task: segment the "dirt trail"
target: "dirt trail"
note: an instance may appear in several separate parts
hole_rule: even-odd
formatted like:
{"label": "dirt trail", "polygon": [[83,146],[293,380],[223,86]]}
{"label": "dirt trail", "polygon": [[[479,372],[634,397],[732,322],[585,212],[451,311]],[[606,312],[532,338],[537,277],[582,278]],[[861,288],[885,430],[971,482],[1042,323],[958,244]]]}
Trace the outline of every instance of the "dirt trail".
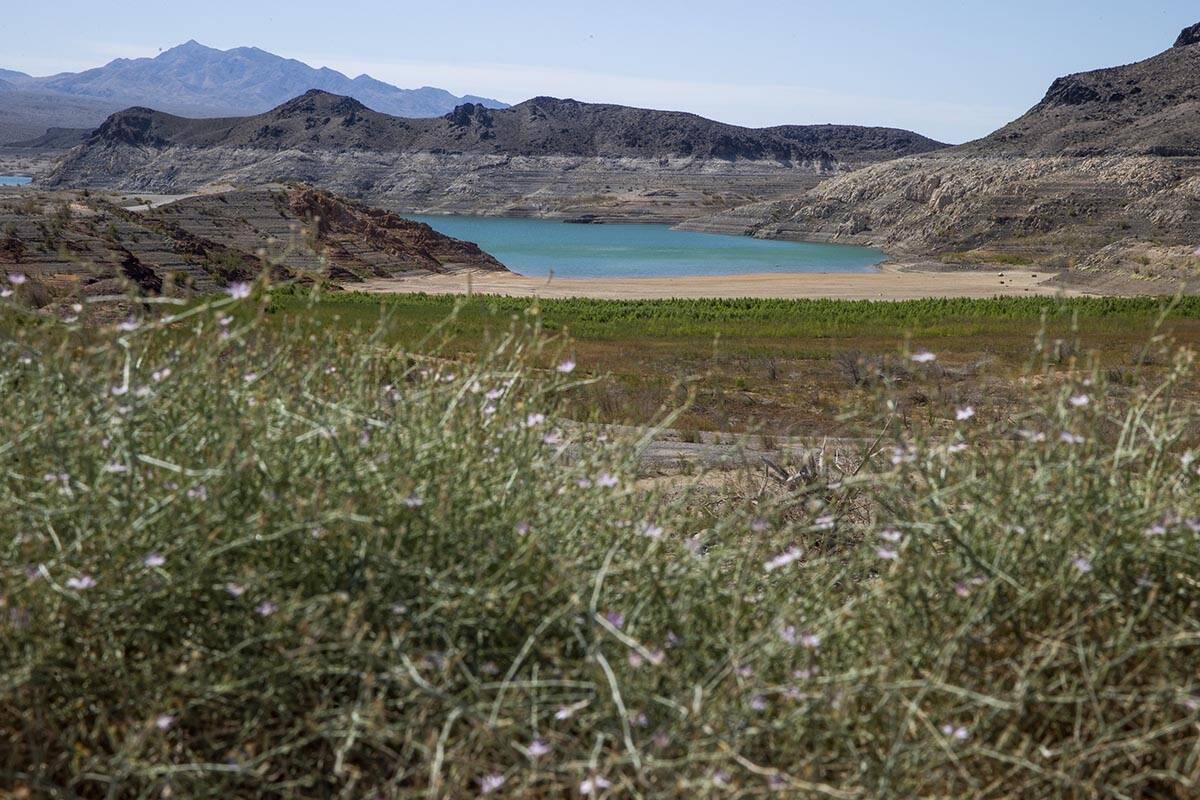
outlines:
{"label": "dirt trail", "polygon": [[996,296],[1075,295],[1082,293],[1047,284],[1048,274],[1024,271],[922,271],[887,267],[873,273],[786,273],[719,276],[652,278],[547,279],[464,270],[451,274],[426,274],[390,279],[373,279],[346,288],[373,293],[486,294],[556,298],[585,297],[604,299],[733,298],[899,300],[941,297],[987,298]]}

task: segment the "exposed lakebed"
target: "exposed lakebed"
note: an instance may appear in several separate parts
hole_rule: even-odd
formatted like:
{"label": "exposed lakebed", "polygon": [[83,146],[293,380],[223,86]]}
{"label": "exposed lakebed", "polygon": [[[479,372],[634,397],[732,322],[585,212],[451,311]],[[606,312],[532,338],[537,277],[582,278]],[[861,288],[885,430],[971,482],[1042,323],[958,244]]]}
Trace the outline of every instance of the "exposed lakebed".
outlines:
{"label": "exposed lakebed", "polygon": [[537,278],[552,273],[566,278],[705,276],[757,273],[818,272],[869,272],[886,257],[882,251],[857,246],[788,242],[680,231],[660,224],[568,224],[561,221],[453,216],[405,215],[430,225],[440,233],[476,243],[516,273]]}

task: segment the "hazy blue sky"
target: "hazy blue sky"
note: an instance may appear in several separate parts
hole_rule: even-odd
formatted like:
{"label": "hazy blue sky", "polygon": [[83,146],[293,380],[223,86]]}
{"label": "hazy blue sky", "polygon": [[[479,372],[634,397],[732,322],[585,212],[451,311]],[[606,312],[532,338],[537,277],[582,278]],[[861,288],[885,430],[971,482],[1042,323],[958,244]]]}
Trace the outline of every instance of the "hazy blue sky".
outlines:
{"label": "hazy blue sky", "polygon": [[20,0],[4,0],[1,66],[39,74],[97,66],[113,58],[147,56],[191,38],[221,49],[248,44],[355,75],[365,72],[405,87],[429,85],[516,102],[538,94],[690,111],[744,125],[835,122],[904,126],[952,142],[987,134],[1038,101],[1054,76],[1139,60],[1168,48],[1181,28],[1200,20],[1196,0],[1093,0],[1074,2],[1047,0],[855,0],[808,2],[801,0],[609,0],[586,2],[531,0],[430,0],[421,3],[390,0],[292,0],[286,4],[231,0],[195,2],[60,0],[46,6]]}

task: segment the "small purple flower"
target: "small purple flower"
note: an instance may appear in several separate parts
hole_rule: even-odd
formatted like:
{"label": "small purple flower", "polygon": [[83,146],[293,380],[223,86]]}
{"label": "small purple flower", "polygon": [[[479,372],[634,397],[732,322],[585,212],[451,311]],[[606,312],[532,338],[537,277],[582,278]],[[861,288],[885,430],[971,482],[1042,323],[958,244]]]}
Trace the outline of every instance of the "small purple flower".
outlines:
{"label": "small purple flower", "polygon": [[761,517],[756,517],[750,522],[750,527],[753,532],[760,533],[766,532],[770,529],[770,525],[768,521]]}
{"label": "small purple flower", "polygon": [[569,374],[575,371],[577,365],[574,360],[568,359],[564,361],[557,367],[557,371],[561,374]]}
{"label": "small purple flower", "polygon": [[613,488],[618,486],[620,482],[616,476],[606,472],[601,474],[597,480],[597,485],[603,488]]}
{"label": "small purple flower", "polygon": [[891,561],[897,561],[899,558],[899,553],[895,550],[887,548],[880,548],[876,550],[876,555],[881,559]]}
{"label": "small purple flower", "polygon": [[256,613],[265,618],[274,614],[278,609],[278,605],[271,601],[264,601],[255,608]]}
{"label": "small purple flower", "polygon": [[525,536],[529,534],[531,530],[530,522],[522,520],[515,525],[515,532],[521,536]]}
{"label": "small purple flower", "polygon": [[1085,556],[1080,555],[1073,559],[1071,563],[1077,571],[1083,574],[1089,573],[1093,570],[1093,566],[1091,560]]}
{"label": "small purple flower", "polygon": [[811,633],[807,633],[801,636],[800,641],[803,646],[809,649],[815,649],[819,648],[822,642],[822,638],[819,634]]}
{"label": "small purple flower", "polygon": [[166,558],[161,554],[152,552],[143,558],[143,564],[149,568],[155,568],[162,567],[166,562]]}
{"label": "small purple flower", "polygon": [[245,594],[247,588],[239,583],[230,582],[225,585],[225,590],[231,597],[238,598]]}
{"label": "small purple flower", "polygon": [[27,281],[26,276],[20,272],[13,272],[8,275],[8,281],[14,285],[22,285]]}
{"label": "small purple flower", "polygon": [[545,415],[540,413],[532,413],[527,416],[525,423],[527,428],[533,428],[542,425],[546,419]]}
{"label": "small purple flower", "polygon": [[614,628],[621,629],[625,623],[625,619],[624,615],[616,611],[609,611],[603,615],[605,620],[611,624]]}
{"label": "small purple flower", "polygon": [[760,695],[755,695],[750,702],[750,708],[757,712],[764,712],[768,707],[767,699]]}
{"label": "small purple flower", "polygon": [[534,739],[529,745],[527,749],[530,757],[535,759],[543,757],[551,752],[551,748],[547,743],[540,739]]}

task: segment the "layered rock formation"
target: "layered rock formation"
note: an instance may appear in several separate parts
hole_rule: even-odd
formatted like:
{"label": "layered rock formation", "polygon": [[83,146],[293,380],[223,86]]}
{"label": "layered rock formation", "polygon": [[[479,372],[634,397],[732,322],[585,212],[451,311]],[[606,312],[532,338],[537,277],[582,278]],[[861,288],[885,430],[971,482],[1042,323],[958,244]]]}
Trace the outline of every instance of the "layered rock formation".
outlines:
{"label": "layered rock formation", "polygon": [[111,117],[44,182],[51,186],[97,186],[126,190],[171,192],[192,190],[212,184],[252,185],[281,180],[311,183],[390,208],[409,211],[661,220],[675,221],[754,200],[793,195],[830,176],[888,158],[937,149],[941,144],[906,131],[848,126],[790,126],[756,130],[721,124],[694,115],[539,98],[502,111],[469,103],[437,119],[404,119],[376,113],[352,99],[311,91],[266,114],[245,118],[192,120],[137,107]]}
{"label": "layered rock formation", "polygon": [[448,272],[464,268],[505,271],[505,267],[473,244],[446,237],[421,224],[310,187],[281,187],[192,197],[147,211],[92,192],[0,192],[0,271],[21,271],[51,296],[106,295],[123,292],[132,281],[144,293],[190,293],[214,291],[234,280],[250,280],[267,268],[283,279],[320,279],[350,285],[364,279],[422,272]]}
{"label": "layered rock formation", "polygon": [[[788,201],[752,205],[688,224],[691,228],[757,235],[874,244],[898,253],[937,254],[966,261],[1027,261],[1051,266],[1103,270],[1123,269],[1132,275],[1177,274],[1179,249],[1200,243],[1200,25],[1184,31],[1174,48],[1141,63],[1064,77],[1054,82],[1043,100],[1024,116],[982,140],[933,153],[878,164],[829,181]],[[1158,270],[1158,253],[1173,252],[1170,269]],[[1121,251],[1136,255],[1122,260]]]}

